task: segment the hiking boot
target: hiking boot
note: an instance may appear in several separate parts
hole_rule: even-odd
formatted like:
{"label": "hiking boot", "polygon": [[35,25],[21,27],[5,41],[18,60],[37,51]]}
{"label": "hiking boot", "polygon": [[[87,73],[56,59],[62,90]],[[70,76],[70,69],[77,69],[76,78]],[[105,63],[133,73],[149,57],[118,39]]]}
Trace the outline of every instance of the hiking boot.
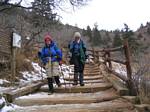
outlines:
{"label": "hiking boot", "polygon": [[81,83],[80,86],[84,86],[84,83]]}
{"label": "hiking boot", "polygon": [[54,76],[55,81],[58,87],[60,87],[61,86],[59,78],[60,80],[60,77],[58,76]]}
{"label": "hiking boot", "polygon": [[74,76],[74,81],[73,85],[78,85],[78,73],[75,73]]}
{"label": "hiking boot", "polygon": [[76,81],[75,80],[73,84],[74,86],[79,84],[78,83],[77,81]]}
{"label": "hiking boot", "polygon": [[54,91],[53,88],[54,90],[53,85],[53,79],[52,78],[48,78],[47,77],[48,81],[49,92],[53,92]]}
{"label": "hiking boot", "polygon": [[61,86],[60,82],[59,84],[57,84],[58,87],[62,87]]}
{"label": "hiking boot", "polygon": [[79,73],[79,76],[80,86],[84,86],[83,77],[83,73]]}
{"label": "hiking boot", "polygon": [[48,95],[52,95],[53,93],[53,91],[48,91]]}

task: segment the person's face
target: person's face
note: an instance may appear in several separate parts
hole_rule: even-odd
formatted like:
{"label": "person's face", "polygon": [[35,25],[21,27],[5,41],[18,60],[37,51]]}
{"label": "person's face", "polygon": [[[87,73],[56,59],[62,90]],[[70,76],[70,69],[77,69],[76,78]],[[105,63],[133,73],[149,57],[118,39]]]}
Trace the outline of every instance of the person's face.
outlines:
{"label": "person's face", "polygon": [[81,37],[75,37],[75,41],[78,41],[80,38]]}
{"label": "person's face", "polygon": [[50,45],[51,43],[51,41],[50,40],[46,40],[45,44],[46,42],[46,45]]}

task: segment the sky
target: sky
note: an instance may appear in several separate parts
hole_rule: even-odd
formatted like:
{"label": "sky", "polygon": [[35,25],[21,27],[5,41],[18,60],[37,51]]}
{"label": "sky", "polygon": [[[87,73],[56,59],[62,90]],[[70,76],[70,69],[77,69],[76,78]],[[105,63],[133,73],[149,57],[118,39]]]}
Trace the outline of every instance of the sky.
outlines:
{"label": "sky", "polygon": [[100,30],[102,29],[109,30],[121,29],[124,27],[124,23],[126,23],[129,27],[130,29],[135,31],[136,29],[140,27],[141,24],[145,25],[148,20],[149,23],[150,19],[150,0],[91,0],[87,5],[77,9],[75,11],[71,11],[71,10],[67,12],[61,11],[60,14],[62,16],[61,21],[65,24],[76,25],[81,28],[85,28],[89,25],[92,29],[93,28],[95,23],[97,23]]}

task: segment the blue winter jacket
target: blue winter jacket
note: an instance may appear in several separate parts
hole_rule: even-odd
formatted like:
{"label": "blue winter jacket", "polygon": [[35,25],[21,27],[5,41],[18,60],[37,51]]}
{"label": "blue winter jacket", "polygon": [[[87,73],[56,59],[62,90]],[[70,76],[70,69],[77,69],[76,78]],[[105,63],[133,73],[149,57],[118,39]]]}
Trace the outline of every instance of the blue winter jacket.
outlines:
{"label": "blue winter jacket", "polygon": [[45,46],[42,48],[40,57],[43,63],[44,64],[48,63],[48,62],[51,56],[51,62],[58,62],[62,60],[62,54],[61,50],[57,47],[56,43],[53,42],[49,45],[51,46]]}
{"label": "blue winter jacket", "polygon": [[86,51],[86,47],[83,41],[81,39],[79,43],[78,43],[75,41],[71,42],[68,47],[69,47],[70,51],[72,54],[73,55],[81,55],[80,48],[82,48],[85,53]]}

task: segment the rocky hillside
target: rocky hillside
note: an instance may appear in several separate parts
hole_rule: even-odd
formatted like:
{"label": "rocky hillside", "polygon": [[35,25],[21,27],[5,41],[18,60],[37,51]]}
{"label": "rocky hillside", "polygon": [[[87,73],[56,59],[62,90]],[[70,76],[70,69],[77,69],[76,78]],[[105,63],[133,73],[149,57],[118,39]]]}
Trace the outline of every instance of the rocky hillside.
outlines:
{"label": "rocky hillside", "polygon": [[[57,41],[58,44],[62,46],[68,45],[68,42],[72,39],[74,31],[78,31],[82,33],[82,29],[79,28],[74,26],[68,25],[69,24],[63,25],[60,21],[56,21],[52,22],[51,21],[44,18],[44,20],[42,17],[38,17],[31,13],[20,9],[21,10],[15,9],[11,9],[13,10],[9,10],[9,12],[6,12],[0,13],[0,26],[4,28],[9,28],[13,29],[13,30],[21,35],[23,40],[23,46],[26,44],[30,44],[34,42],[42,43],[44,35],[48,33],[51,34],[54,40]],[[87,39],[83,37],[86,42]]]}

